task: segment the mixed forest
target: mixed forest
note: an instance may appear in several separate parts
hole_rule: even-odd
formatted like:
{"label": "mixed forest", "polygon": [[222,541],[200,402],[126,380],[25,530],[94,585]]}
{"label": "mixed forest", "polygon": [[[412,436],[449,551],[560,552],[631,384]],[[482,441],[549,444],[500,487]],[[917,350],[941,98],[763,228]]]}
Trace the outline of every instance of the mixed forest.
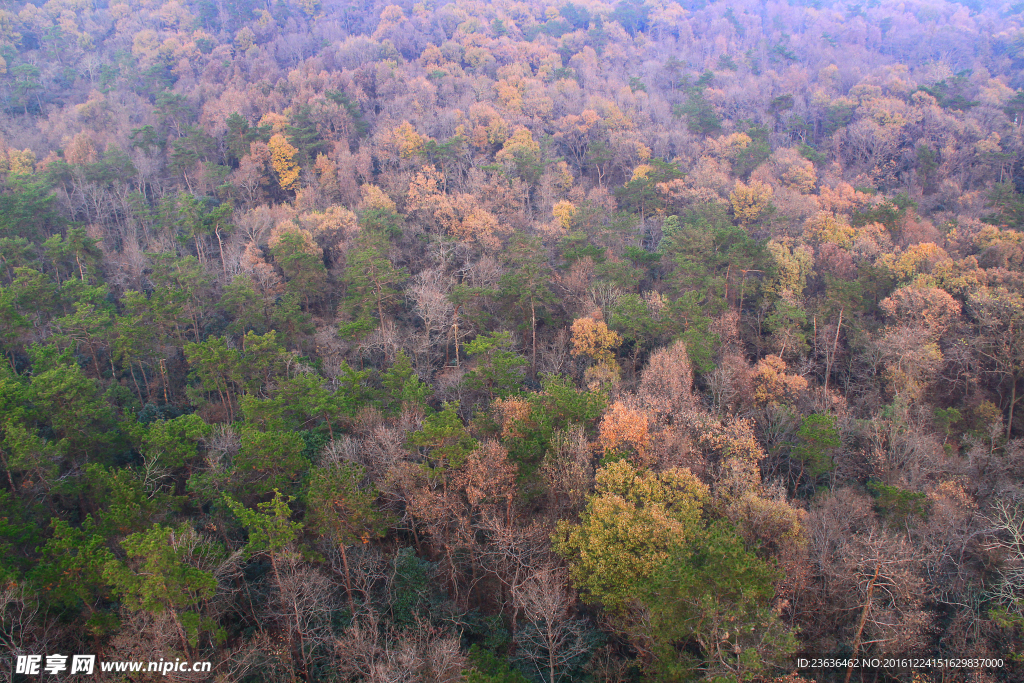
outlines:
{"label": "mixed forest", "polygon": [[[875,670],[865,681],[1021,681],[1024,674],[1024,2],[736,0],[469,0],[384,3],[314,0],[8,0],[0,5],[0,637],[3,655],[95,653],[103,660],[210,660],[213,674],[170,674],[168,680],[524,683],[838,680],[848,672],[796,671],[798,655],[1003,658],[1005,666],[967,671]],[[144,681],[160,676],[96,673],[97,680]]]}

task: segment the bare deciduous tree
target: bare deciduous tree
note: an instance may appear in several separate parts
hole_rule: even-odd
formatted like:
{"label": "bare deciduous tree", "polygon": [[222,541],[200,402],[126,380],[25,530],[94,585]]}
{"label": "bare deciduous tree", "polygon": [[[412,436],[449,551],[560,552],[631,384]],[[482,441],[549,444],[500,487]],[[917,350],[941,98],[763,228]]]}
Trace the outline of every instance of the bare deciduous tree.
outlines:
{"label": "bare deciduous tree", "polygon": [[372,611],[353,622],[335,644],[335,659],[338,671],[349,680],[361,680],[370,683],[452,683],[461,680],[465,659],[460,650],[458,637],[425,622],[419,622],[407,631],[397,632],[387,627],[378,613]]}
{"label": "bare deciduous tree", "polygon": [[664,418],[669,418],[696,407],[696,402],[692,394],[692,386],[693,380],[691,366],[684,341],[677,341],[669,346],[653,353],[642,373],[637,393],[642,405]]}
{"label": "bare deciduous tree", "polygon": [[10,581],[0,587],[0,647],[4,654],[0,669],[8,680],[13,680],[13,662],[17,656],[37,654],[57,651],[57,643],[66,640],[71,634],[54,619],[45,613],[36,596],[30,593],[25,587]]}
{"label": "bare deciduous tree", "polygon": [[568,586],[568,573],[562,568],[547,568],[535,572],[527,581],[514,590],[514,603],[522,611],[525,622],[516,634],[517,647],[516,658],[527,662],[550,683],[564,680],[568,674],[566,667],[575,663],[590,649],[585,636],[587,628],[586,620],[574,616],[575,597]]}
{"label": "bare deciduous tree", "polygon": [[581,426],[575,425],[552,436],[552,446],[545,457],[541,470],[549,496],[550,511],[556,518],[562,518],[582,510],[587,495],[592,489],[594,479],[593,454],[584,430]]}
{"label": "bare deciduous tree", "polygon": [[451,291],[452,279],[438,268],[422,270],[416,277],[406,291],[416,313],[423,322],[423,336],[416,348],[415,358],[420,359],[425,353],[428,364],[431,360],[433,343],[440,335],[451,327],[455,308],[447,295]]}
{"label": "bare deciduous tree", "polygon": [[1004,561],[998,570],[999,580],[994,591],[995,598],[1011,613],[1018,618],[1024,616],[1024,506],[1020,501],[998,500],[994,503],[991,521],[995,534],[990,542],[991,547],[1001,552],[1004,556]]}
{"label": "bare deciduous tree", "polygon": [[863,653],[872,652],[891,654],[910,652],[922,645],[932,622],[923,608],[925,597],[921,553],[905,535],[889,531],[881,526],[865,497],[849,489],[839,489],[816,506],[807,517],[809,541],[808,556],[812,569],[812,580],[804,594],[797,596],[797,609],[810,643],[826,632],[838,633],[848,644],[858,640]]}
{"label": "bare deciduous tree", "polygon": [[333,638],[331,626],[333,614],[339,606],[336,585],[323,572],[300,563],[297,557],[290,557],[281,563],[274,598],[267,606],[267,616],[282,627],[288,641],[296,645],[298,651],[292,653],[298,660],[300,671],[308,671],[318,663],[326,662],[330,655]]}

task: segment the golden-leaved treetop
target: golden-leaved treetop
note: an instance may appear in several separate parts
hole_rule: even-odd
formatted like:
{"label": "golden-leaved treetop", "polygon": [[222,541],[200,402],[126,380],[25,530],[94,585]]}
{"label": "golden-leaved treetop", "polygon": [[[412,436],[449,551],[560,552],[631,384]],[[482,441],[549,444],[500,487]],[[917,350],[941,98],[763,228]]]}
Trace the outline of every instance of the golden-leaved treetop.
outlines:
{"label": "golden-leaved treetop", "polygon": [[300,167],[295,157],[298,153],[297,149],[288,142],[284,135],[277,133],[270,138],[269,145],[271,153],[271,162],[281,188],[290,191],[298,189]]}

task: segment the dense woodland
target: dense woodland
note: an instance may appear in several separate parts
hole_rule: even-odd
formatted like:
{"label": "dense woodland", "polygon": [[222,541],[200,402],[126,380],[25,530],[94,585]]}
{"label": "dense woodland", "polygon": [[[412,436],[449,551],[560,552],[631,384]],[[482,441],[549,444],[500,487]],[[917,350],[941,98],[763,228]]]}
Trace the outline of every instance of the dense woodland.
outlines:
{"label": "dense woodland", "polygon": [[[794,669],[797,654],[1006,658],[1003,669],[914,673],[913,681],[1022,681],[1024,665],[1024,4],[912,0],[889,2],[643,0],[356,2],[325,0],[6,0],[0,7],[0,638],[5,654],[97,653],[101,660],[211,660],[213,676],[171,674],[168,680],[524,683],[810,679],[823,674]],[[910,671],[890,670],[866,679],[911,681]]]}

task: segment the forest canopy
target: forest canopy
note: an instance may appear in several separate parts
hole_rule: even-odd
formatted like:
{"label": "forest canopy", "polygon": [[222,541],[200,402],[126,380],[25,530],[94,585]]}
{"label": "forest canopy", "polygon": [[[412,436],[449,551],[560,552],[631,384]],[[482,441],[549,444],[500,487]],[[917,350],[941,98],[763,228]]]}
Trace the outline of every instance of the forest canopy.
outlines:
{"label": "forest canopy", "polygon": [[1024,670],[1024,3],[930,0],[887,2],[645,0],[361,2],[342,0],[9,0],[0,7],[0,634],[6,668],[25,655],[95,653],[100,661],[210,661],[209,674],[171,672],[172,680],[409,682],[850,681],[846,670],[797,669],[800,656],[997,659],[1001,666],[946,671],[887,667],[873,681],[1019,681]]}

